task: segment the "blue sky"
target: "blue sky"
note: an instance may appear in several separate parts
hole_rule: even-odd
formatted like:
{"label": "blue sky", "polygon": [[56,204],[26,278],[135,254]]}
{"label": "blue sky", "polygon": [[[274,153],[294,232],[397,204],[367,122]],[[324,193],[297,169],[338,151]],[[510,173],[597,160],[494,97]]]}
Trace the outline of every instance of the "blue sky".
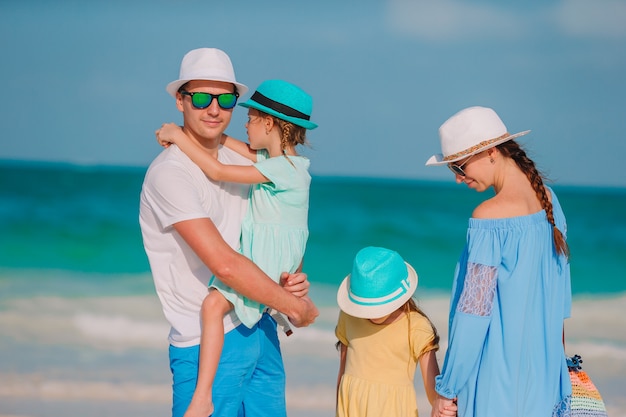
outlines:
{"label": "blue sky", "polygon": [[[626,2],[619,0],[588,0],[504,2],[498,1],[413,0],[317,1],[310,2],[241,0],[221,3],[203,0],[109,1],[29,1],[7,0],[0,2],[0,82],[3,90],[0,111],[2,125],[0,159],[59,161],[86,164],[146,166],[160,150],[152,133],[163,122],[182,120],[164,87],[178,76],[180,60],[188,50],[199,47],[218,47],[230,54],[239,80],[253,89],[264,79],[282,78],[300,85],[314,97],[313,120],[321,126],[308,135],[312,147],[302,152],[311,158],[313,175],[356,176],[453,181],[447,168],[423,166],[426,160],[439,149],[438,126],[458,110],[476,104],[495,108],[511,132],[532,129],[521,141],[540,168],[557,184],[626,187],[626,175],[618,169],[626,158]],[[237,108],[229,133],[245,140],[245,109]]]}

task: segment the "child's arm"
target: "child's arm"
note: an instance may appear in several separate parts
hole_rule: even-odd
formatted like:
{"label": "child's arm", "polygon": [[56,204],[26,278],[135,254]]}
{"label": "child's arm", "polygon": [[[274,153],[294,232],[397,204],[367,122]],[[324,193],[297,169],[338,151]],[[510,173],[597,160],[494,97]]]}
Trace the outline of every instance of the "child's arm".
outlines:
{"label": "child's arm", "polygon": [[339,391],[340,383],[343,375],[345,371],[346,359],[347,350],[347,346],[340,342],[338,342],[340,349],[340,364],[338,374],[337,382],[336,401],[336,408],[338,407]]}
{"label": "child's arm", "polygon": [[436,358],[435,350],[431,350],[431,351],[424,353],[419,360],[425,391],[432,408],[431,417],[446,416],[456,416],[458,409],[456,402],[456,399],[448,399],[441,396],[436,392],[435,387],[436,384],[435,377],[441,373]]}
{"label": "child's arm", "polygon": [[259,172],[259,170],[252,166],[226,165],[221,163],[198,144],[190,139],[179,126],[169,123],[162,126],[157,132],[157,139],[162,145],[168,143],[174,143],[211,179],[215,181],[224,181],[251,184],[255,184],[269,182],[269,180]]}
{"label": "child's arm", "polygon": [[436,357],[435,350],[431,350],[423,354],[419,359],[420,370],[421,370],[424,388],[430,404],[432,405],[437,396],[437,393],[435,389],[435,377],[440,374],[440,372]]}
{"label": "child's arm", "polygon": [[221,144],[234,151],[246,158],[251,160],[255,163],[257,160],[257,151],[250,148],[248,144],[229,136],[230,135],[223,134],[222,137]]}

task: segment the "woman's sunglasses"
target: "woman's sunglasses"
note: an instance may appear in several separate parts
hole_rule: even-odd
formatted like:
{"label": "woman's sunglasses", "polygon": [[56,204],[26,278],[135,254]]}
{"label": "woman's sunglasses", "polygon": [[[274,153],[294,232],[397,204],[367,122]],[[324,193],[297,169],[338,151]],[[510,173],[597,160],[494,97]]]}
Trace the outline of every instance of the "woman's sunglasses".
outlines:
{"label": "woman's sunglasses", "polygon": [[474,154],[467,158],[463,163],[459,164],[453,164],[451,163],[447,164],[448,168],[455,174],[464,177],[466,176],[466,174],[462,167],[477,154]]}
{"label": "woman's sunglasses", "polygon": [[180,94],[190,96],[193,107],[197,109],[204,109],[210,106],[214,98],[217,99],[219,107],[225,110],[231,109],[235,107],[239,94],[235,92],[231,93],[214,94],[202,92],[194,92],[192,93],[181,89]]}

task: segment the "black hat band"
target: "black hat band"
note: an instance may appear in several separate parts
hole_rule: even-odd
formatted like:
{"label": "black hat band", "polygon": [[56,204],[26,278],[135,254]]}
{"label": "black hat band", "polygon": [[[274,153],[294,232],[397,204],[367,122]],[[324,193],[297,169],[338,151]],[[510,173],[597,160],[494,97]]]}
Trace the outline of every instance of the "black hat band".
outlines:
{"label": "black hat band", "polygon": [[249,100],[254,101],[264,106],[290,117],[294,117],[306,120],[310,120],[310,116],[303,113],[293,108],[273,100],[265,96],[257,91],[256,90]]}

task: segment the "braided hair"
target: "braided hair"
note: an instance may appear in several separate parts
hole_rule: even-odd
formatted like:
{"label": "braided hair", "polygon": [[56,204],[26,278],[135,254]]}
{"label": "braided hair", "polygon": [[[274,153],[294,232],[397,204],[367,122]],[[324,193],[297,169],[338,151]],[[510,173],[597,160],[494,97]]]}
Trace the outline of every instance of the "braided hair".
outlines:
{"label": "braided hair", "polygon": [[554,218],[553,207],[549,199],[544,185],[543,178],[537,169],[534,162],[529,158],[517,142],[512,139],[497,146],[497,148],[501,154],[512,159],[517,165],[521,171],[525,173],[537,195],[537,197],[546,213],[547,219],[552,226],[553,230],[553,240],[555,249],[557,253],[569,257],[569,247],[562,233],[556,226]]}
{"label": "braided hair", "polygon": [[298,126],[292,123],[279,118],[275,118],[275,120],[281,130],[281,146],[284,153],[287,146],[306,145],[307,143],[306,134],[306,130],[304,127]]}
{"label": "braided hair", "polygon": [[[298,126],[290,122],[261,111],[257,110],[261,116],[269,116],[273,118],[274,122],[279,128],[281,132],[281,147],[283,155],[287,158],[286,151],[287,146],[308,145],[308,142],[306,138],[306,130],[304,127]],[[289,163],[293,164],[289,159]]]}

